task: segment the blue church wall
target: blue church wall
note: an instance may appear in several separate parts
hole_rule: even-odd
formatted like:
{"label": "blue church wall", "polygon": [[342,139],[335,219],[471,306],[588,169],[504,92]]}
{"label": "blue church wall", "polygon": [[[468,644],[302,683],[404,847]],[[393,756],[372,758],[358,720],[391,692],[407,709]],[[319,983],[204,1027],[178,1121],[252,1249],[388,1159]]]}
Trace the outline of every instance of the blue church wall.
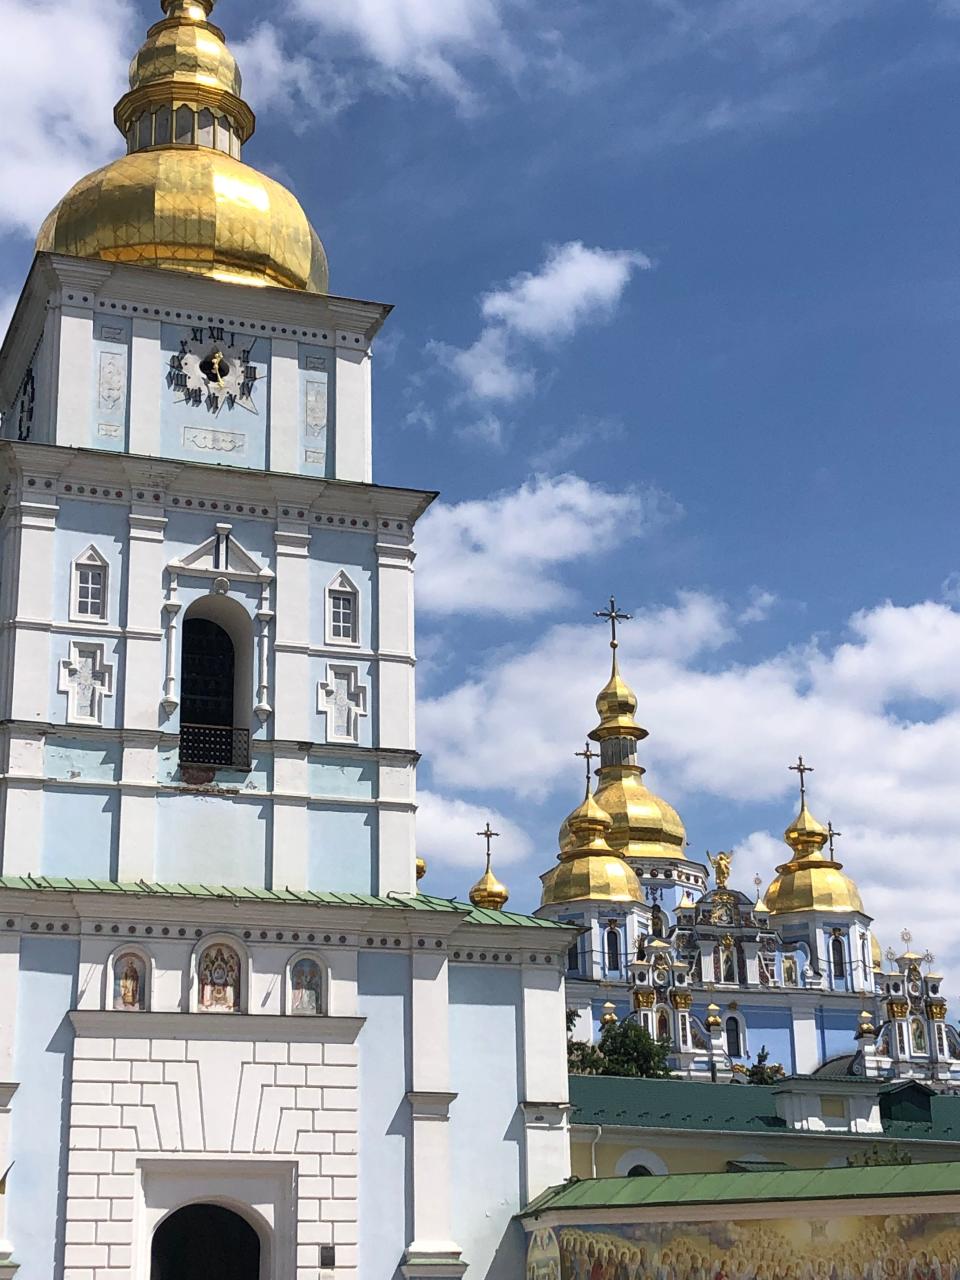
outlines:
{"label": "blue church wall", "polygon": [[377,863],[377,832],[376,811],[363,806],[321,808],[308,806],[308,888],[319,891],[367,893],[378,893],[375,870]]}
{"label": "blue church wall", "polygon": [[47,778],[67,782],[80,779],[90,782],[114,782],[120,778],[122,750],[120,742],[92,742],[88,740],[48,735],[45,740],[44,753],[44,773]]}
{"label": "blue church wall", "polygon": [[335,388],[336,348],[300,343],[298,347],[299,408],[298,429],[300,434],[299,471],[309,476],[333,476],[335,472]]}
{"label": "blue church wall", "polygon": [[233,795],[226,797],[192,793],[160,795],[157,800],[157,825],[156,880],[162,883],[195,883],[199,880],[207,883],[240,886],[264,886],[269,875],[268,852],[271,847],[272,806],[259,798]]}
{"label": "blue church wall", "polygon": [[[523,1273],[522,1249],[514,1234],[492,1224],[505,1222],[520,1206],[523,1117],[517,1101],[522,1097],[520,1008],[522,997],[520,974],[514,970],[451,964],[449,972],[451,1090],[459,1094],[450,1111],[450,1135],[453,1232],[473,1273],[488,1280],[512,1280]],[[504,1188],[513,1189],[508,1201]]]}
{"label": "blue church wall", "polygon": [[740,1004],[739,1009],[746,1027],[746,1051],[754,1061],[764,1045],[768,1051],[770,1064],[780,1063],[789,1074],[794,1068],[794,1060],[791,1013],[789,1008]]}
{"label": "blue church wall", "polygon": [[[271,791],[273,781],[273,756],[270,748],[262,746],[257,750],[257,739],[251,745],[250,770],[217,769],[217,786],[241,789],[246,793],[254,794]],[[159,747],[157,778],[160,785],[182,786],[183,782],[179,766],[179,748],[175,745]]]}
{"label": "blue church wall", "polygon": [[130,348],[131,324],[127,317],[107,316],[96,316],[94,321],[92,375],[90,398],[88,445],[93,448],[117,452],[125,449],[127,444],[129,421]]}
{"label": "blue church wall", "polygon": [[108,563],[108,624],[115,626],[121,623],[121,596],[123,584],[123,553],[129,529],[129,507],[119,502],[60,498],[57,519],[57,530],[54,539],[54,595],[52,615],[56,620],[66,620],[70,615],[72,562],[92,545]]}
{"label": "blue church wall", "polygon": [[373,649],[377,625],[374,585],[376,569],[375,535],[367,532],[357,533],[343,529],[315,526],[310,543],[310,615],[313,620],[311,642],[319,646],[325,645],[325,628],[326,590],[334,576],[341,570],[347,574],[360,593],[359,648]]}
{"label": "blue church wall", "polygon": [[60,1275],[64,1244],[60,1229],[65,1206],[67,1137],[69,1114],[69,1064],[72,1056],[73,1030],[67,1015],[75,1000],[75,980],[79,958],[79,943],[71,939],[27,938],[21,944],[14,1064],[16,1079],[20,1082],[13,1111],[9,1158],[15,1166],[8,1183],[8,1221],[15,1224],[14,1247],[23,1280]]}
{"label": "blue church wall", "polygon": [[379,767],[374,763],[358,764],[348,763],[339,758],[328,756],[315,752],[308,757],[308,784],[310,795],[361,799],[375,799]]}
{"label": "blue church wall", "polygon": [[845,1011],[832,1009],[820,1004],[816,1009],[816,1022],[821,1062],[840,1055],[853,1053],[856,1045],[854,1037],[857,1025],[857,1013],[852,1008]]}
{"label": "blue church wall", "polygon": [[359,1274],[393,1280],[407,1242],[412,1238],[412,1207],[408,1195],[411,1127],[410,1107],[404,1095],[408,1089],[407,1054],[402,1048],[410,1042],[410,959],[405,956],[388,956],[361,952],[358,958],[358,1011],[367,1021],[360,1038],[359,1084],[363,1104],[359,1113],[359,1214],[365,1225],[359,1244]]}
{"label": "blue church wall", "polygon": [[85,877],[108,880],[115,878],[117,862],[117,842],[119,803],[119,791],[100,791],[93,788],[54,787],[45,788],[43,803],[43,840],[39,873],[50,876]]}
{"label": "blue church wall", "polygon": [[121,661],[124,643],[122,639],[92,634],[79,628],[75,633],[60,633],[52,638],[48,693],[49,701],[48,719],[55,725],[66,725],[68,721],[68,694],[59,690],[60,674],[60,661],[69,657],[72,642],[103,644],[103,663],[112,667],[111,694],[102,698],[102,709],[99,727],[108,729],[118,727],[122,722],[122,670]]}

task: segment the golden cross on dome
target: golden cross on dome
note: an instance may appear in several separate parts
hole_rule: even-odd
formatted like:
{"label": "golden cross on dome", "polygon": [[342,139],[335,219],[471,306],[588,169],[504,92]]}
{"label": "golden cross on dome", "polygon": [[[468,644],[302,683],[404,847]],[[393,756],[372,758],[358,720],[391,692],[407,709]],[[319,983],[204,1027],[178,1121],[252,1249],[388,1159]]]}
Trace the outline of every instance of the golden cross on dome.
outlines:
{"label": "golden cross on dome", "polygon": [[805,805],[805,774],[809,772],[813,772],[814,768],[805,764],[802,755],[799,755],[797,764],[789,766],[789,769],[799,773],[801,806]]}
{"label": "golden cross on dome", "polygon": [[584,759],[586,770],[586,779],[589,787],[591,771],[591,760],[599,758],[599,753],[594,753],[591,749],[590,744],[588,741],[585,745],[584,750],[574,753],[576,757]]}
{"label": "golden cross on dome", "polygon": [[832,822],[828,822],[828,838],[831,860],[834,860],[834,840],[842,836],[840,832],[835,830],[832,826]]}
{"label": "golden cross on dome", "polygon": [[495,832],[491,828],[488,820],[483,831],[476,833],[479,837],[484,838],[486,842],[486,855],[489,861],[491,854],[491,842],[493,838],[498,838],[501,833]]}
{"label": "golden cross on dome", "polygon": [[609,621],[611,628],[611,648],[615,650],[618,646],[617,633],[617,623],[632,620],[632,615],[617,609],[615,597],[611,595],[608,608],[602,611],[594,611],[594,617]]}

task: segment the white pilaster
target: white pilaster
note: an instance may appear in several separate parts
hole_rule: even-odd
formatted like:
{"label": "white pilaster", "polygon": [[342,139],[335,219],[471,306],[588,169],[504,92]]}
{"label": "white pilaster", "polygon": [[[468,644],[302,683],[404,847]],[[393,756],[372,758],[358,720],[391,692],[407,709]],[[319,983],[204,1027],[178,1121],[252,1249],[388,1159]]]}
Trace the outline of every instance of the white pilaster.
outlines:
{"label": "white pilaster", "polygon": [[161,452],[161,433],[160,414],[162,399],[167,389],[164,380],[165,374],[161,358],[161,321],[138,316],[132,319],[129,427],[129,448],[131,453],[157,457]]}
{"label": "white pilaster", "polygon": [[370,356],[367,350],[354,348],[354,342],[360,335],[337,332],[335,393],[336,399],[335,432],[335,465],[337,478],[368,483],[372,481],[372,438],[371,371]]}
{"label": "white pilaster", "polygon": [[527,1203],[549,1186],[563,1182],[570,1175],[570,1156],[567,1126],[568,1090],[564,987],[560,971],[526,965],[523,970],[523,1020],[524,1110],[526,1125],[526,1146],[524,1197]]}
{"label": "white pilaster", "polygon": [[93,382],[93,308],[66,304],[60,310],[59,359],[57,379],[56,442],[61,445],[76,447],[88,447],[90,440],[91,399]]}
{"label": "white pilaster", "polygon": [[271,345],[270,382],[270,428],[268,466],[271,470],[295,474],[300,468],[300,425],[298,346],[296,341],[275,338]]}

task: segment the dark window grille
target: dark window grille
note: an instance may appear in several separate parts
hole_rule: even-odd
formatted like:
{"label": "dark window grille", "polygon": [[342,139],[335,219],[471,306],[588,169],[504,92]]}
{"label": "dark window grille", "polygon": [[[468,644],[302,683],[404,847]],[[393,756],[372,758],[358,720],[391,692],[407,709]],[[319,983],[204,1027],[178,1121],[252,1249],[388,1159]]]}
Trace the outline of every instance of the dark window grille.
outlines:
{"label": "dark window grille", "polygon": [[229,727],[188,724],[181,724],[180,740],[180,764],[192,764],[245,769],[250,766],[250,735],[248,730]]}

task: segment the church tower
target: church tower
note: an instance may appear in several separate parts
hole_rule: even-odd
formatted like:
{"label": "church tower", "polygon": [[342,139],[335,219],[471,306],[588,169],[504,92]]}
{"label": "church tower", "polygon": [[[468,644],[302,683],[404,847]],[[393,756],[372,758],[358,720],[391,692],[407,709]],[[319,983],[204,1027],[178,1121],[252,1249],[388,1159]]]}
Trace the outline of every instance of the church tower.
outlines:
{"label": "church tower", "polygon": [[294,194],[242,161],[255,121],[210,0],[163,0],[114,113],[126,153],[76,184],[42,224],[33,265],[0,353],[2,508],[0,550],[0,1166],[9,1167],[0,1274],[92,1280],[196,1275],[203,1248],[229,1250],[235,1280],[317,1280],[321,1277],[481,1277],[514,1246],[510,1217],[523,1202],[568,1174],[562,977],[571,930],[507,912],[494,892],[465,905],[419,894],[415,833],[413,531],[434,494],[372,483],[371,345],[391,308],[329,293],[326,252]]}

